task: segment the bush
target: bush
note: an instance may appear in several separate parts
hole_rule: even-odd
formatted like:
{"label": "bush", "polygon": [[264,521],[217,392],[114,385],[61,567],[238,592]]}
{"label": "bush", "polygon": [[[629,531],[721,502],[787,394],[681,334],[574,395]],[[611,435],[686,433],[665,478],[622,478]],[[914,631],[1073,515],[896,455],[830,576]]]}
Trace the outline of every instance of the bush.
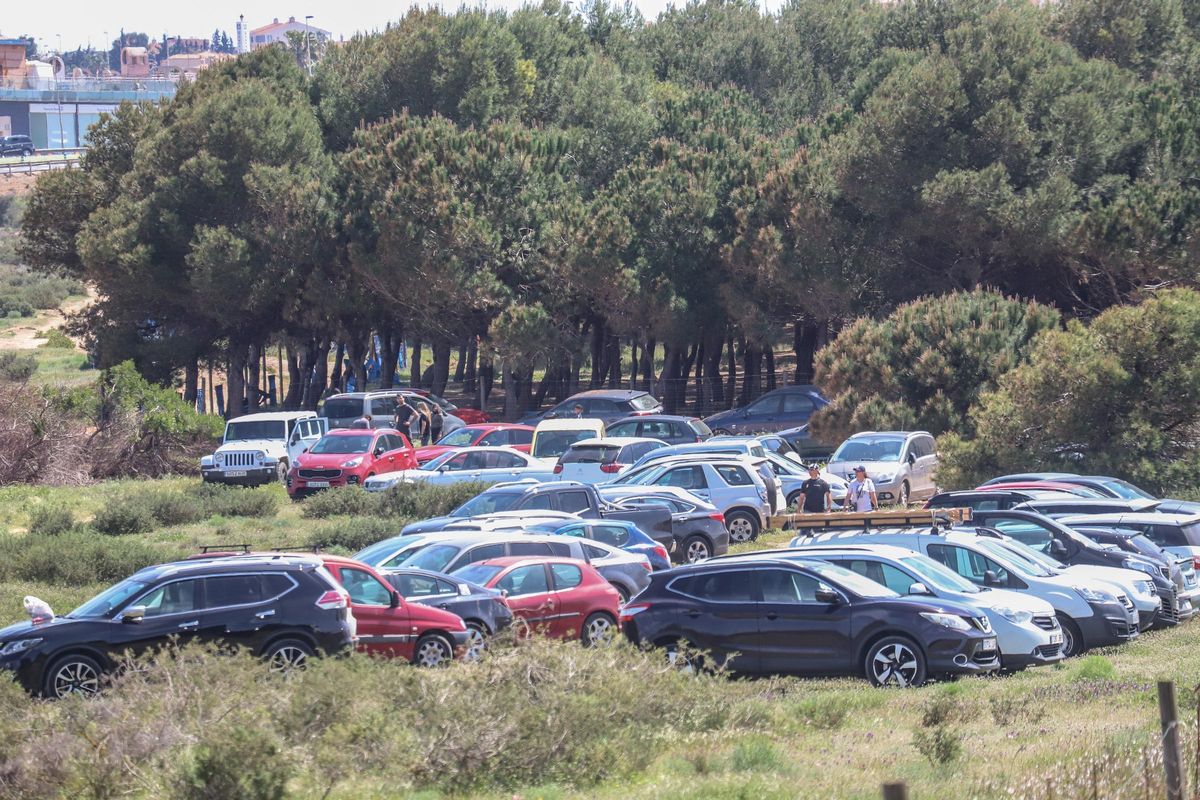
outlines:
{"label": "bush", "polygon": [[961,753],[961,747],[962,735],[948,726],[938,725],[932,728],[922,728],[914,731],[913,746],[934,766],[944,765],[957,759]]}
{"label": "bush", "polygon": [[207,502],[207,516],[266,518],[275,516],[279,508],[282,488],[278,486],[265,486],[251,489],[225,486],[220,486],[218,491],[212,493]]}
{"label": "bush", "polygon": [[171,526],[192,523],[209,516],[204,503],[181,492],[169,491],[151,491],[145,493],[143,502],[156,523],[163,526]]}
{"label": "bush", "polygon": [[81,528],[53,536],[33,538],[26,536],[0,536],[0,575],[5,580],[19,580],[80,586],[123,579],[142,567],[184,556],[184,552],[176,548],[158,548],[136,538],[114,538]]}
{"label": "bush", "polygon": [[62,349],[74,349],[75,343],[60,330],[55,327],[45,332],[46,341],[40,345],[41,348]]}
{"label": "bush", "polygon": [[117,499],[98,511],[91,522],[91,526],[101,533],[111,536],[116,536],[148,532],[153,529],[155,522],[152,504],[147,497],[138,495]]}
{"label": "bush", "polygon": [[173,796],[182,800],[282,800],[286,795],[286,786],[291,769],[278,744],[268,731],[239,727],[208,734],[193,751],[189,760],[185,762]]}
{"label": "bush", "polygon": [[367,517],[327,523],[313,529],[308,535],[306,545],[321,550],[334,549],[342,549],[350,553],[354,553],[384,539],[398,535],[405,523],[389,520]]}
{"label": "bush", "polygon": [[1042,699],[1034,696],[1022,694],[1023,695],[993,697],[989,702],[992,717],[998,726],[1008,727],[1023,719],[1033,722],[1039,721],[1045,716],[1047,705]]}
{"label": "bush", "polygon": [[737,744],[730,756],[730,765],[734,770],[747,772],[764,771],[774,771],[780,769],[785,762],[775,745],[769,740],[763,737],[753,737]]}
{"label": "bush", "polygon": [[1115,680],[1117,676],[1115,667],[1109,659],[1099,655],[1090,655],[1080,660],[1076,668],[1073,680],[1078,681],[1110,681]]}
{"label": "bush", "polygon": [[0,379],[15,382],[22,382],[27,380],[33,375],[37,368],[37,362],[33,356],[15,351],[0,351]]}
{"label": "bush", "polygon": [[965,690],[961,684],[948,684],[938,688],[925,704],[922,712],[921,725],[927,728],[931,728],[967,719],[969,715],[969,711],[963,697]]}
{"label": "bush", "polygon": [[486,489],[488,484],[472,482],[443,485],[431,485],[423,483],[397,484],[383,493],[379,501],[377,514],[387,517],[397,517],[417,519],[426,519],[445,515]]}
{"label": "bush", "polygon": [[71,511],[61,506],[39,506],[34,508],[30,515],[29,532],[34,535],[43,536],[54,536],[74,530],[76,523]]}
{"label": "bush", "polygon": [[305,499],[301,515],[310,519],[323,519],[335,516],[361,516],[378,513],[379,497],[369,493],[360,487],[352,486],[328,489]]}

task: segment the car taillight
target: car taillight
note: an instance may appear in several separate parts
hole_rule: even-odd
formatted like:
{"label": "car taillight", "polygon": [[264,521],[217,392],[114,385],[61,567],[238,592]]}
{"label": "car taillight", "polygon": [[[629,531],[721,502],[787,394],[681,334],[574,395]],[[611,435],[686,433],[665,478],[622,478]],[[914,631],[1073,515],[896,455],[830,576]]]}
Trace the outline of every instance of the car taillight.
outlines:
{"label": "car taillight", "polygon": [[335,610],[348,608],[349,604],[349,596],[337,590],[327,590],[316,602],[316,606],[325,610]]}
{"label": "car taillight", "polygon": [[606,463],[601,465],[600,468],[601,472],[611,474],[619,473],[624,465],[615,462],[613,463]]}
{"label": "car taillight", "polygon": [[553,470],[553,474],[561,474],[563,471],[563,464],[556,464]]}
{"label": "car taillight", "polygon": [[627,604],[620,609],[619,616],[619,622],[623,625],[629,621],[635,616],[649,609],[651,605],[651,603],[639,603]]}
{"label": "car taillight", "polygon": [[655,412],[647,410],[641,411],[637,411],[635,410],[628,415],[631,416],[644,416],[653,415]]}
{"label": "car taillight", "polygon": [[1200,571],[1200,556],[1193,556],[1193,568]]}
{"label": "car taillight", "polygon": [[723,512],[715,512],[708,515],[709,518],[719,522],[723,525],[725,524],[725,518]]}
{"label": "car taillight", "polygon": [[665,560],[669,560],[669,554],[665,547],[661,545],[657,545],[654,549],[655,554]]}
{"label": "car taillight", "polygon": [[653,569],[648,559],[643,558],[643,562],[640,562],[643,567],[649,572]]}

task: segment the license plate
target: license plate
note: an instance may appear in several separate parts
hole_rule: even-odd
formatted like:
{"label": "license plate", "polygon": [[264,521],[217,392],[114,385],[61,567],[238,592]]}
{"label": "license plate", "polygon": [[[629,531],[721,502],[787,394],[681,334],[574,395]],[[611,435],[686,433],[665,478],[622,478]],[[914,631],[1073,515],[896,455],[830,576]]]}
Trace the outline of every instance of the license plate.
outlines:
{"label": "license plate", "polygon": [[982,651],[993,651],[997,649],[997,640],[993,636],[982,640],[979,650]]}
{"label": "license plate", "polygon": [[246,470],[231,470],[224,473],[226,477],[244,477],[248,474]]}
{"label": "license plate", "polygon": [[305,485],[309,488],[327,488],[331,485],[329,481],[307,481]]}
{"label": "license plate", "polygon": [[1063,644],[1063,636],[1061,632],[1052,632],[1050,635],[1050,644]]}

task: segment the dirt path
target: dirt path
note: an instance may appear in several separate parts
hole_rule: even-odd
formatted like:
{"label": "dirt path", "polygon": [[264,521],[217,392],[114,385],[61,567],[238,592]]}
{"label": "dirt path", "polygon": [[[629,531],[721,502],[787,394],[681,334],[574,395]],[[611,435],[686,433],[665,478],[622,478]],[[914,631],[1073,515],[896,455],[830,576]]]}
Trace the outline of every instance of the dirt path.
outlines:
{"label": "dirt path", "polygon": [[67,314],[83,309],[91,300],[90,296],[70,299],[57,309],[39,311],[34,317],[8,328],[0,329],[0,350],[22,350],[35,349],[46,341],[46,332],[62,324]]}

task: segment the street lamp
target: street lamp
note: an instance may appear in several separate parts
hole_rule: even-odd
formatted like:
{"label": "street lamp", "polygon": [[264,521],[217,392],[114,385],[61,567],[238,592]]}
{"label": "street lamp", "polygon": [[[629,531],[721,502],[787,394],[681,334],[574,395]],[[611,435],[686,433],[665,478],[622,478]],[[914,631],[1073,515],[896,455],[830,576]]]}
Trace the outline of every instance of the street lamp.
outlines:
{"label": "street lamp", "polygon": [[[61,83],[55,75],[55,83],[57,98],[57,111],[59,131],[59,147],[65,149],[66,145],[63,126],[63,105],[61,89]],[[58,56],[60,61],[63,65],[63,72],[65,77],[65,60],[63,59],[62,44],[62,34],[56,34],[58,45]]]}
{"label": "street lamp", "polygon": [[310,22],[313,18],[313,15],[307,15],[304,17],[305,21],[306,56],[306,65],[308,74],[311,78],[312,72],[311,43],[311,26]]}

